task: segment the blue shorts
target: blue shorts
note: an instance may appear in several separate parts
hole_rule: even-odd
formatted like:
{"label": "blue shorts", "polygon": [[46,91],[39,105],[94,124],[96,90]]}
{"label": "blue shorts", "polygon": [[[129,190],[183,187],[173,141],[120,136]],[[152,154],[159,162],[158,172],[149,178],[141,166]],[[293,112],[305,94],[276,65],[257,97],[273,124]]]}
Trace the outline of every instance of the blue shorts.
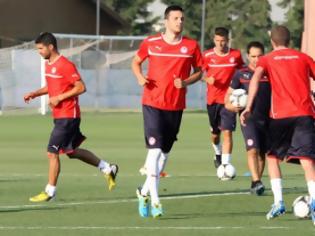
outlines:
{"label": "blue shorts", "polygon": [[54,119],[54,127],[51,133],[47,149],[48,152],[58,154],[66,153],[67,154],[71,154],[86,138],[80,131],[80,118],[63,118],[61,119]]}
{"label": "blue shorts", "polygon": [[219,104],[215,103],[216,104],[207,105],[207,108],[210,126],[211,128],[211,132],[214,134],[220,134],[220,132],[224,130],[235,131],[236,125],[236,113],[229,111],[225,108],[223,104]]}
{"label": "blue shorts", "polygon": [[267,135],[268,133],[269,118],[263,119],[256,118],[254,117],[250,117],[247,121],[245,126],[241,126],[241,130],[243,135],[246,148],[247,151],[254,148],[254,149],[258,149],[261,153],[266,153],[268,149],[267,141],[268,139]]}
{"label": "blue shorts", "polygon": [[293,117],[281,119],[270,119],[269,132],[270,150],[267,154],[275,157],[280,160],[287,160],[285,161],[299,164],[299,158],[306,158],[311,159],[315,161],[315,132],[314,121],[313,117],[309,116],[302,116],[298,117]]}
{"label": "blue shorts", "polygon": [[173,111],[163,110],[149,106],[143,104],[143,110],[144,128],[146,147],[150,149],[151,148],[159,148],[165,153],[169,153],[174,143],[177,139],[177,135],[179,131],[183,112],[182,110],[178,111]]}

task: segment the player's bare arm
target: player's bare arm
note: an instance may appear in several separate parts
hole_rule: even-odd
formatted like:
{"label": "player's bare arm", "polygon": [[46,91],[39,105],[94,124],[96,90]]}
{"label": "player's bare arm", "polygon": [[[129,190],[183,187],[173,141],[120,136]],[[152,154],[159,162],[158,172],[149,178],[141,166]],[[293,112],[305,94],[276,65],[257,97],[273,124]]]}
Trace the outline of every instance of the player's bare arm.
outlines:
{"label": "player's bare arm", "polygon": [[174,86],[179,89],[187,86],[196,82],[201,79],[202,75],[202,73],[201,68],[194,68],[194,73],[190,76],[187,79],[183,80],[180,78],[174,78]]}
{"label": "player's bare arm", "polygon": [[51,107],[55,107],[56,106],[61,102],[69,98],[77,96],[85,92],[86,90],[86,88],[84,82],[81,80],[74,82],[74,87],[70,90],[64,93],[57,95],[59,96],[50,97],[49,100],[49,104]]}
{"label": "player's bare arm", "polygon": [[25,94],[24,99],[25,102],[28,103],[30,102],[30,100],[35,98],[39,96],[46,95],[48,93],[48,89],[46,85],[45,87],[39,89],[33,92],[32,92]]}
{"label": "player's bare arm", "polygon": [[233,103],[231,103],[229,98],[234,90],[233,88],[229,87],[229,88],[226,94],[224,99],[225,107],[228,110],[232,112],[238,113],[242,108],[240,107],[236,107],[231,104]]}
{"label": "player's bare arm", "polygon": [[140,58],[136,55],[132,61],[132,70],[138,81],[138,84],[141,86],[143,86],[149,83],[148,78],[143,75],[142,70],[142,62]]}
{"label": "player's bare arm", "polygon": [[264,69],[260,66],[256,68],[253,76],[250,82],[249,86],[248,95],[248,99],[246,107],[240,116],[240,121],[243,126],[247,125],[246,124],[246,120],[250,114],[253,103],[259,87],[259,82],[262,77],[264,73]]}

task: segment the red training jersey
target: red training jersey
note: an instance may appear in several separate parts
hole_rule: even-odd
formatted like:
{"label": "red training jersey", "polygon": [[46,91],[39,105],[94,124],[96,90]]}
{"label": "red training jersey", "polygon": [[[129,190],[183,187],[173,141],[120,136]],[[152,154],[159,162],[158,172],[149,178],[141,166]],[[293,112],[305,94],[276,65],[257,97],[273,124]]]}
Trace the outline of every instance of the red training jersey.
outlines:
{"label": "red training jersey", "polygon": [[262,67],[268,75],[271,85],[272,92],[270,116],[274,119],[278,119],[290,117],[314,115],[313,103],[311,97],[310,81],[309,79],[311,76],[314,80],[315,70],[315,65],[313,59],[307,55],[296,50],[287,48],[275,50],[261,57],[258,62],[257,67]]}
{"label": "red training jersey", "polygon": [[149,82],[144,88],[142,100],[142,105],[147,105],[164,110],[183,110],[186,106],[185,95],[186,97],[186,88],[178,89],[174,86],[174,79],[177,78],[184,80],[190,76],[191,68],[202,67],[202,56],[197,42],[196,41],[183,36],[179,42],[175,44],[170,44],[165,41],[162,34],[158,34],[153,36],[150,36],[142,42],[137,53],[138,57],[143,61],[148,58],[148,70],[147,74]]}
{"label": "red training jersey", "polygon": [[220,104],[224,104],[224,98],[236,69],[243,68],[244,64],[240,51],[235,49],[230,48],[228,52],[224,55],[218,55],[214,48],[208,50],[203,53],[203,62],[204,60],[203,70],[206,71],[206,77],[212,77],[216,78],[213,85],[207,84],[207,104],[210,105],[216,103]]}
{"label": "red training jersey", "polygon": [[[59,58],[52,63],[46,62],[45,73],[46,80],[48,89],[48,93],[49,97],[57,96],[72,89],[75,82],[81,80],[81,78],[74,64],[67,59],[63,56],[59,56]],[[78,96],[76,96],[64,100],[57,105],[56,107],[52,108],[52,114],[55,119],[61,118],[80,118],[80,109],[79,105]]]}

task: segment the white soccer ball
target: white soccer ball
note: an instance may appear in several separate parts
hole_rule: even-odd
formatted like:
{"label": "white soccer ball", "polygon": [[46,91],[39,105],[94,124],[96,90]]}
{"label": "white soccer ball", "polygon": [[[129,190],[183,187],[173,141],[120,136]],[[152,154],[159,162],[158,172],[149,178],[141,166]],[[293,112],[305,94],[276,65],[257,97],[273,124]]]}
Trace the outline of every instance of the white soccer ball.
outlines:
{"label": "white soccer ball", "polygon": [[229,99],[231,103],[234,107],[238,107],[245,108],[245,107],[247,103],[247,95],[246,90],[242,89],[235,89],[231,94],[229,98]]}
{"label": "white soccer ball", "polygon": [[221,164],[217,169],[217,176],[219,179],[224,181],[233,179],[236,175],[236,170],[232,164]]}
{"label": "white soccer ball", "polygon": [[308,196],[298,196],[294,201],[292,205],[294,215],[298,218],[306,218],[310,217],[310,212],[311,212],[309,203],[310,201],[310,197]]}

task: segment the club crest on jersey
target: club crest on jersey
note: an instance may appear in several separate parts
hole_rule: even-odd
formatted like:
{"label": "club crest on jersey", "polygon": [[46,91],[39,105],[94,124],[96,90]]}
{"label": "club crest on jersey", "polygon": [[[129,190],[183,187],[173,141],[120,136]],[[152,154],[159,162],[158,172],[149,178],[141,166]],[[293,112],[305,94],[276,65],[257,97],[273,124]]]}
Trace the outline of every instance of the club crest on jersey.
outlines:
{"label": "club crest on jersey", "polygon": [[254,143],[253,139],[247,139],[247,144],[248,146],[252,146]]}
{"label": "club crest on jersey", "polygon": [[153,137],[149,137],[148,141],[151,146],[156,144],[156,139]]}
{"label": "club crest on jersey", "polygon": [[182,48],[181,46],[180,52],[184,54],[186,54],[188,52],[188,48],[184,46]]}
{"label": "club crest on jersey", "polygon": [[51,73],[55,74],[57,69],[55,68],[57,67],[52,67],[51,72]]}
{"label": "club crest on jersey", "polygon": [[233,57],[232,57],[229,59],[230,63],[234,63],[235,62],[235,58]]}

